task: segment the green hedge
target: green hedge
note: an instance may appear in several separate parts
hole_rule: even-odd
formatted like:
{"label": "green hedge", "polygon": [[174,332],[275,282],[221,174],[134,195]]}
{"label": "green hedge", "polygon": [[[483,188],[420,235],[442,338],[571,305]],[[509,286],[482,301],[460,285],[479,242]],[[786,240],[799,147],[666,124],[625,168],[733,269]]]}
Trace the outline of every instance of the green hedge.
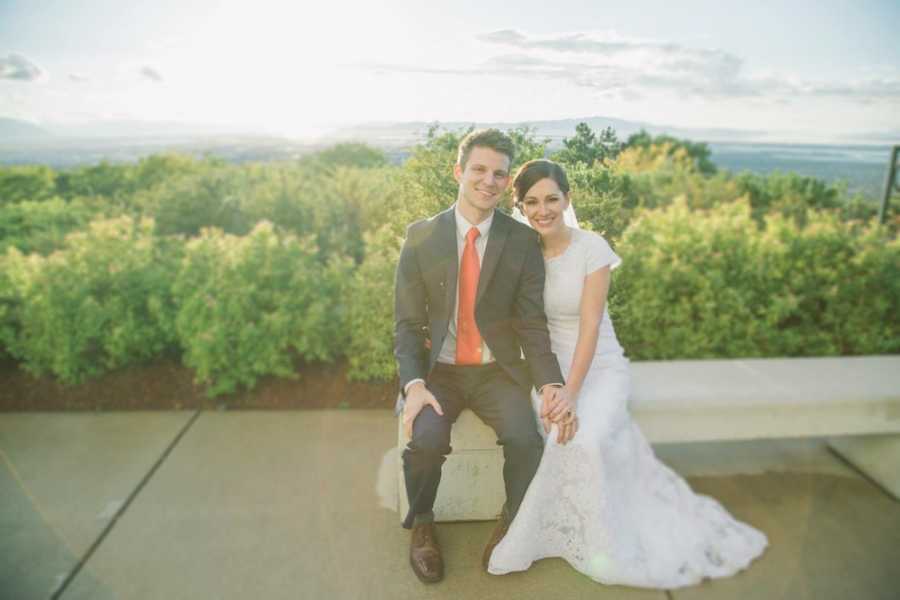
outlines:
{"label": "green hedge", "polygon": [[[454,201],[457,185],[450,173],[461,133],[433,130],[402,166],[390,166],[382,153],[351,143],[291,162],[234,165],[173,155],[152,156],[132,165],[101,164],[62,172],[42,167],[0,168],[0,266],[0,354],[8,353],[32,373],[49,373],[68,383],[178,352],[211,397],[252,386],[264,375],[294,377],[296,361],[348,360],[353,378],[387,380],[393,377],[393,279],[406,225],[441,210]],[[628,143],[601,161],[576,161],[567,168],[580,221],[612,242],[626,263],[614,274],[609,307],[626,352],[635,359],[759,356],[804,356],[900,352],[900,253],[895,209],[886,228],[872,225],[874,202],[848,197],[843,188],[793,174],[735,175],[704,167],[705,148],[666,139],[663,143]],[[521,149],[516,163],[545,154],[547,145],[525,129],[511,131]]]}
{"label": "green hedge", "polygon": [[346,335],[341,302],[343,287],[350,274],[351,261],[335,257],[325,265],[318,261],[316,247],[311,240],[277,232],[269,222],[261,222],[246,236],[233,236],[216,229],[203,229],[199,237],[188,242],[173,288],[173,294],[178,307],[176,326],[185,364],[195,369],[197,381],[208,384],[208,395],[234,392],[241,385],[251,388],[262,375],[295,376],[294,358],[312,361],[331,360],[343,346]]}
{"label": "green hedge", "polygon": [[617,246],[624,265],[614,276],[610,304],[619,337],[629,356],[637,359],[712,358],[759,356],[805,356],[890,353],[900,351],[900,242],[881,227],[841,222],[833,214],[810,211],[804,215],[805,227],[778,213],[767,218],[764,229],[757,228],[748,201],[725,204],[706,211],[691,211],[683,199],[667,207],[643,213],[632,223]]}
{"label": "green hedge", "polygon": [[365,260],[354,274],[350,288],[348,314],[348,332],[350,337],[347,353],[350,367],[348,374],[351,378],[361,380],[389,380],[394,376],[396,369],[393,353],[394,329],[393,317],[394,305],[394,276],[403,238],[389,224],[366,237],[368,252]]}
{"label": "green hedge", "polygon": [[103,198],[78,198],[68,201],[57,197],[42,201],[25,201],[0,205],[0,253],[13,246],[25,254],[33,252],[46,255],[62,247],[66,235],[71,232],[85,228],[90,221],[104,214],[111,217],[116,210],[104,202]]}
{"label": "green hedge", "polygon": [[161,354],[174,344],[172,323],[174,316],[170,290],[178,248],[174,242],[155,237],[153,220],[137,220],[126,217],[92,222],[86,231],[68,234],[61,249],[46,257],[36,254],[24,255],[14,247],[8,250],[0,264],[1,301],[4,307],[0,319],[4,344],[10,354],[18,359],[26,369],[36,375],[50,373],[66,383],[77,383],[111,370],[151,359]]}

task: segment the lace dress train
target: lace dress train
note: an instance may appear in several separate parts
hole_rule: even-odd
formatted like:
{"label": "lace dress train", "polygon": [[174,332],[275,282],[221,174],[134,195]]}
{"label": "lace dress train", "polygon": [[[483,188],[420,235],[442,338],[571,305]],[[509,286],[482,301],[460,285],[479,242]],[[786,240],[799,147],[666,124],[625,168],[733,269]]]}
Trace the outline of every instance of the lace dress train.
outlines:
{"label": "lace dress train", "polygon": [[[488,571],[499,574],[528,569],[534,560],[550,557],[562,557],[576,569],[600,583],[671,589],[696,584],[705,578],[728,577],[747,567],[768,546],[765,534],[733,518],[713,497],[693,493],[686,481],[657,459],[643,434],[629,416],[624,402],[631,384],[626,361],[622,366],[597,369],[588,376],[578,410],[581,428],[573,441],[564,446],[557,444],[555,428],[548,436],[541,464],[516,517],[503,541],[494,550]],[[590,404],[615,402],[615,397],[622,404],[613,411],[590,410]],[[539,409],[539,400],[534,397],[535,409]]]}

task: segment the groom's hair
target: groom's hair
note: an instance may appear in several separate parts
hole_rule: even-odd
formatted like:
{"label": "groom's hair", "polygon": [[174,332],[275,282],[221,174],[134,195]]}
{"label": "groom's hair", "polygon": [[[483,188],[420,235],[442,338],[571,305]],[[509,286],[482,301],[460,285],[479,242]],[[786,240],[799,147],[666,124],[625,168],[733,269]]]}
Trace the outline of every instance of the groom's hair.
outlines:
{"label": "groom's hair", "polygon": [[486,147],[505,155],[509,158],[510,164],[514,160],[515,148],[513,140],[507,135],[496,128],[474,130],[465,136],[460,143],[458,149],[457,163],[464,169],[473,148],[478,147]]}
{"label": "groom's hair", "polygon": [[558,163],[545,159],[535,159],[525,163],[520,167],[513,180],[513,192],[515,205],[519,205],[524,199],[528,191],[539,181],[546,178],[553,179],[564,194],[568,195],[570,187],[565,171]]}

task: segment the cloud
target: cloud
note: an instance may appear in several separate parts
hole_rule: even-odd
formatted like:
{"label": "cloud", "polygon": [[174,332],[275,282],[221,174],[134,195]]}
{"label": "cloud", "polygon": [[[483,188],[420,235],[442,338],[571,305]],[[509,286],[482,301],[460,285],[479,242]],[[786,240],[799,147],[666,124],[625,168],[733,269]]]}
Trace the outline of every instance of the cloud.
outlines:
{"label": "cloud", "polygon": [[158,83],[162,82],[163,78],[159,71],[152,67],[145,65],[140,68],[139,72],[141,76],[151,81]]}
{"label": "cloud", "polygon": [[82,74],[78,73],[69,73],[68,78],[71,82],[78,83],[85,83],[91,81],[88,77]]}
{"label": "cloud", "polygon": [[0,79],[6,79],[24,81],[36,81],[44,79],[46,75],[44,71],[24,56],[16,53],[12,53],[5,57],[0,57]]}
{"label": "cloud", "polygon": [[594,90],[602,95],[633,99],[661,93],[708,99],[747,99],[769,101],[774,103],[812,98],[835,98],[863,102],[900,100],[900,70],[854,81],[803,81],[774,74],[756,75],[747,72],[744,59],[729,52],[718,49],[692,47],[665,41],[626,38],[613,33],[573,33],[544,36],[530,35],[510,28],[476,35],[477,40],[506,51],[475,67],[426,68],[378,65],[384,71],[414,72],[443,75],[492,76],[558,80]]}

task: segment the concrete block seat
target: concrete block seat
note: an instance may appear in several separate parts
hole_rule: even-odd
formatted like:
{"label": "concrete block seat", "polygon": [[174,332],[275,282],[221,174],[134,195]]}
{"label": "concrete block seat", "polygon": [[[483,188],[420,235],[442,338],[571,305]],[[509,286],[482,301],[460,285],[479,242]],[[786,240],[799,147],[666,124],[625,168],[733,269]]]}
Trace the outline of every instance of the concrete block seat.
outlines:
{"label": "concrete block seat", "polygon": [[[652,361],[631,363],[633,387],[629,410],[651,443],[717,441],[817,437],[827,437],[831,448],[900,501],[900,356],[809,358]],[[451,442],[453,451],[444,465],[435,510],[436,519],[442,521],[495,519],[503,502],[502,454],[492,430],[466,409],[452,429]],[[402,471],[402,456],[398,453],[399,484],[398,507],[401,518],[407,513],[408,503]],[[398,446],[402,453],[407,441],[398,418]]]}

